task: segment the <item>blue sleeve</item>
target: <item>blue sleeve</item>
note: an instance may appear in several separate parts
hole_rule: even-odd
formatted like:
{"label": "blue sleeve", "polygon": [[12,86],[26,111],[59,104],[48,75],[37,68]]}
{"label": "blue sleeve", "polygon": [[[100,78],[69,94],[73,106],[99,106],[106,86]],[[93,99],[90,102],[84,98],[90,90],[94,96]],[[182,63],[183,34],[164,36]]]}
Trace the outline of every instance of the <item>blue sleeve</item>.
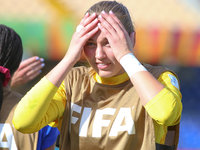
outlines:
{"label": "blue sleeve", "polygon": [[38,137],[37,150],[43,150],[49,147],[55,143],[57,139],[57,136],[60,134],[58,129],[56,127],[52,127],[48,125],[46,126],[40,130],[39,129]]}

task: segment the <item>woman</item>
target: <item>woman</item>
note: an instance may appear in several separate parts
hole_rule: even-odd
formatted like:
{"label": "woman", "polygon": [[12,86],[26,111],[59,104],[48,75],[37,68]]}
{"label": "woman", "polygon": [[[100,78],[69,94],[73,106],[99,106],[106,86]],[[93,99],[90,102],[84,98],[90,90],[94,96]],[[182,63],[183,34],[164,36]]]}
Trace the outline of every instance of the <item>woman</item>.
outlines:
{"label": "woman", "polygon": [[[30,134],[23,134],[18,131],[14,128],[12,124],[12,120],[14,112],[15,107],[22,97],[22,95],[14,91],[10,91],[10,84],[9,84],[11,77],[19,67],[22,57],[23,52],[22,43],[20,36],[12,29],[4,25],[0,25],[0,86],[0,116],[0,150],[6,150],[10,149],[15,150],[15,149],[20,150],[55,150],[55,143],[57,136],[59,132],[57,128],[53,128],[47,125],[38,132]],[[27,69],[30,67],[35,71],[29,71],[24,71],[29,73],[25,78],[30,81],[29,77],[36,77],[32,73],[37,74],[42,67],[43,61],[38,57],[33,57],[25,63],[31,66],[23,66]],[[18,77],[13,79],[13,85],[18,85],[23,84],[17,81],[20,81]]]}
{"label": "woman", "polygon": [[[179,90],[179,83],[176,75],[167,68],[159,66],[155,67],[147,64],[141,64],[134,55],[133,50],[135,42],[135,33],[129,13],[125,6],[115,1],[102,1],[92,6],[87,12],[81,21],[76,31],[73,35],[69,48],[65,56],[56,67],[51,70],[42,80],[31,89],[21,101],[17,108],[13,119],[13,123],[16,129],[22,132],[29,133],[34,132],[38,130],[49,123],[53,126],[57,126],[61,130],[60,149],[96,149],[122,149],[126,150],[133,149],[139,149],[143,150],[150,149],[155,149],[155,143],[164,144],[168,126],[171,126],[179,123],[182,111],[181,94]],[[83,50],[91,67],[87,68],[83,66],[72,68],[81,56]],[[22,118],[28,118],[24,122]]]}

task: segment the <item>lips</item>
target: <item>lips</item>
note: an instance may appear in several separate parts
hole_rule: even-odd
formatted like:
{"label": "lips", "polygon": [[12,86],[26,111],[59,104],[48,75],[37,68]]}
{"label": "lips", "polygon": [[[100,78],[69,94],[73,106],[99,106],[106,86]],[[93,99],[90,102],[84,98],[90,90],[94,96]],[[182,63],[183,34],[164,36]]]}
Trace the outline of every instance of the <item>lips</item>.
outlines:
{"label": "lips", "polygon": [[109,63],[96,63],[98,68],[101,69],[106,69],[109,65]]}

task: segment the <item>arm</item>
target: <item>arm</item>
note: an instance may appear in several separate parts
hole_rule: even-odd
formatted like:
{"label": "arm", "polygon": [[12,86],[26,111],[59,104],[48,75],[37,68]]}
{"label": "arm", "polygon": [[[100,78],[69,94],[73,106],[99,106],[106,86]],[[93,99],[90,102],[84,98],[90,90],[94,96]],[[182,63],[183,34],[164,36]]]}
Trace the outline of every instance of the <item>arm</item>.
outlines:
{"label": "arm", "polygon": [[34,56],[32,57],[27,59],[21,62],[19,67],[15,72],[11,80],[11,87],[14,87],[19,86],[26,83],[31,80],[38,76],[41,72],[41,70],[44,66],[46,64],[42,63],[44,62],[44,59],[42,58],[37,57],[39,56]]}
{"label": "arm", "polygon": [[29,91],[23,98],[18,105],[15,112],[13,119],[13,124],[16,129],[24,133],[28,133],[35,132],[39,130],[46,125],[58,118],[62,117],[64,110],[64,105],[63,101],[66,101],[66,97],[64,100],[60,100],[57,96],[59,92],[57,92],[58,88],[63,81],[69,71],[80,58],[81,56],[83,47],[88,39],[92,37],[98,30],[96,26],[97,23],[96,14],[92,15],[86,14],[84,18],[82,19],[81,24],[86,27],[79,32],[75,32],[73,36],[69,47],[67,53],[64,57],[46,76],[46,78],[44,78]]}
{"label": "arm", "polygon": [[136,73],[131,76],[131,81],[136,89],[137,92],[144,106],[160,92],[164,89],[164,85],[159,82],[150,72],[146,71],[141,71]]}
{"label": "arm", "polygon": [[80,25],[84,26],[84,29],[80,30],[80,32],[75,32],[70,43],[67,54],[65,56],[58,65],[47,74],[47,76],[48,80],[56,86],[59,87],[59,86],[64,79],[66,75],[69,71],[81,57],[82,53],[83,47],[88,39],[92,37],[98,30],[97,26],[95,29],[95,27],[98,21],[96,18],[96,14],[89,16],[89,14],[86,14],[82,20],[81,19]]}
{"label": "arm", "polygon": [[[119,63],[121,59],[128,54],[132,54],[133,56],[133,50],[135,39],[134,32],[129,35],[128,34],[126,30],[123,26],[123,25],[115,15],[111,12],[108,14],[104,12],[100,13],[103,17],[100,16],[99,19],[101,23],[102,24],[98,24],[100,29],[106,36],[112,49],[114,55]],[[127,62],[123,67],[129,75],[130,78],[140,98],[142,103],[144,106],[154,97],[165,87],[153,76],[152,76],[150,72],[149,72],[144,69],[140,71],[137,71],[131,74],[131,75],[127,72],[126,67],[130,68],[131,71],[138,68],[136,68],[139,62],[136,58],[134,58],[133,63]]]}
{"label": "arm", "polygon": [[[167,106],[170,110],[166,111],[162,109],[158,109],[164,113],[159,113],[158,117],[155,116],[155,114],[151,113],[150,114],[153,118],[161,124],[170,125],[176,122],[180,116],[180,112],[182,111],[182,105],[179,98],[178,100],[175,93],[174,95],[172,90],[167,87],[157,80],[151,73],[146,70],[133,54],[133,47],[135,43],[134,31],[129,36],[123,25],[115,15],[111,12],[108,14],[102,11],[101,15],[104,17],[99,17],[100,22],[99,27],[100,29],[106,36],[112,49],[114,55],[117,60],[122,66],[129,76],[131,81],[135,88],[144,107],[149,103],[151,103],[153,99],[155,100],[161,99],[160,102],[162,103],[157,103],[157,108],[163,108],[163,105],[166,105],[168,100],[164,97],[168,97],[171,103]],[[172,110],[175,108],[172,106],[176,106],[178,110],[178,114]],[[125,64],[124,62],[125,59]]]}

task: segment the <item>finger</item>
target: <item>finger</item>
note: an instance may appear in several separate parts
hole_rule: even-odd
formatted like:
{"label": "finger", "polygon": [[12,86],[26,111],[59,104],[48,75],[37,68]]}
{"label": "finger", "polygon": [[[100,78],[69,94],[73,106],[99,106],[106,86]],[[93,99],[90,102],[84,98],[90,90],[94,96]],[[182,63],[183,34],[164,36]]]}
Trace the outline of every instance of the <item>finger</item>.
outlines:
{"label": "finger", "polygon": [[88,18],[90,16],[88,12],[87,12],[83,18],[80,23],[81,24],[83,25],[84,19],[85,21],[87,17]]}
{"label": "finger", "polygon": [[106,35],[110,34],[114,35],[112,34],[116,34],[116,30],[112,27],[112,25],[107,22],[100,14],[98,18],[100,22],[101,23],[97,25],[100,25],[98,26],[102,28],[101,29],[105,34],[106,32]]}
{"label": "finger", "polygon": [[121,28],[124,32],[125,33],[127,33],[128,34],[123,24],[122,23],[112,11],[109,11],[109,16],[113,18]]}
{"label": "finger", "polygon": [[[102,11],[101,15],[102,13],[102,15],[109,24],[114,28],[117,33],[121,35],[122,34],[124,33],[127,34],[126,30],[121,22],[115,15],[112,11],[109,12],[109,16],[105,11]],[[111,30],[109,29],[108,29],[109,31]]]}
{"label": "finger", "polygon": [[41,72],[39,72],[34,74],[30,76],[29,75],[28,81],[29,81],[37,77]]}
{"label": "finger", "polygon": [[97,26],[98,20],[96,17],[94,20],[82,29],[79,35],[82,36],[83,36],[89,32]]}
{"label": "finger", "polygon": [[93,21],[96,17],[97,16],[96,13],[94,13],[91,15],[88,13],[86,13],[86,14],[79,24],[80,25],[84,27],[86,26]]}
{"label": "finger", "polygon": [[[86,18],[85,18],[81,24],[82,25],[85,27],[86,26],[89,24],[96,18],[97,14],[96,13],[92,13],[94,14],[90,15]],[[89,13],[88,12],[88,14],[89,14]]]}
{"label": "finger", "polygon": [[40,61],[36,61],[38,62],[35,62],[31,64],[28,66],[27,66],[21,70],[19,71],[23,74],[26,74],[31,71],[35,71],[36,72],[42,69],[45,65],[45,64]]}
{"label": "finger", "polygon": [[86,18],[85,16],[77,27],[76,29],[76,33],[80,33],[81,31],[85,31],[81,33],[83,34],[79,34],[81,37],[85,32],[89,31],[86,29],[89,29],[84,27],[86,27],[92,23],[92,24],[98,21],[98,20],[95,19],[97,15],[95,14],[97,13],[93,13],[93,14],[89,16],[86,14]]}
{"label": "finger", "polygon": [[25,60],[20,63],[19,70],[20,70],[26,67],[35,62],[42,62],[45,60],[42,58],[37,57],[39,56],[34,56]]}
{"label": "finger", "polygon": [[33,63],[29,65],[29,67],[34,68],[40,68],[40,69],[44,67],[46,65],[43,63],[44,61],[41,57],[38,61],[34,62]]}
{"label": "finger", "polygon": [[31,73],[27,75],[25,75],[24,74],[23,79],[19,79],[18,83],[13,83],[12,87],[13,86],[16,86],[24,84],[33,79],[37,77],[41,72],[42,71],[38,72],[37,72],[33,74]]}
{"label": "finger", "polygon": [[88,32],[82,37],[85,42],[82,44],[85,45],[86,41],[90,39],[96,32],[97,34],[97,32],[99,29],[99,27],[97,26]]}
{"label": "finger", "polygon": [[33,79],[39,75],[42,71],[40,70],[35,69],[30,71],[26,74],[27,78],[25,78],[29,81]]}

